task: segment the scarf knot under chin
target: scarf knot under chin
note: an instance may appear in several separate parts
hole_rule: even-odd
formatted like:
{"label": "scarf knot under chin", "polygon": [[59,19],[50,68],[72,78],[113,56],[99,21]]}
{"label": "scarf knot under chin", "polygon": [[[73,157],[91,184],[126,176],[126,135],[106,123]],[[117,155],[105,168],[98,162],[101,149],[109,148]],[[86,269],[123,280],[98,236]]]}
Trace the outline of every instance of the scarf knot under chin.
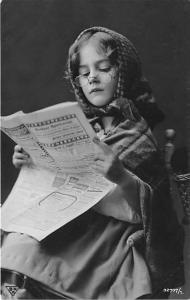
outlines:
{"label": "scarf knot under chin", "polygon": [[104,107],[93,107],[93,112],[86,112],[86,116],[90,119],[96,119],[105,116],[112,116],[119,121],[122,121],[128,118],[132,120],[137,121],[141,119],[141,117],[137,109],[134,105],[132,101],[126,98],[119,98],[117,99],[116,99],[109,104]]}

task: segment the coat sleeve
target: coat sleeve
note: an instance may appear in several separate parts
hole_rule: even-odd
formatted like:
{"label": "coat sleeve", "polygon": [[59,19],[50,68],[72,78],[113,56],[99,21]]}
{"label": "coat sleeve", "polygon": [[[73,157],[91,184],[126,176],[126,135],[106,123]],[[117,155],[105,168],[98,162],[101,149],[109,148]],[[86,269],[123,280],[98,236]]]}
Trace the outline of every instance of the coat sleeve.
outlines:
{"label": "coat sleeve", "polygon": [[[130,174],[136,182],[136,188],[138,191],[137,195],[138,196],[133,199],[132,198],[133,204],[135,201],[135,204],[133,208],[128,201],[128,196],[127,189],[123,189],[118,185],[115,186],[111,192],[107,195],[97,204],[92,209],[99,213],[107,216],[111,216],[118,220],[135,224],[139,224],[142,223],[142,218],[141,213],[140,202],[145,201],[146,201],[146,198],[150,196],[150,189],[152,188],[145,183],[138,177],[131,172],[129,172],[129,176]],[[139,199],[143,197],[145,199]]]}

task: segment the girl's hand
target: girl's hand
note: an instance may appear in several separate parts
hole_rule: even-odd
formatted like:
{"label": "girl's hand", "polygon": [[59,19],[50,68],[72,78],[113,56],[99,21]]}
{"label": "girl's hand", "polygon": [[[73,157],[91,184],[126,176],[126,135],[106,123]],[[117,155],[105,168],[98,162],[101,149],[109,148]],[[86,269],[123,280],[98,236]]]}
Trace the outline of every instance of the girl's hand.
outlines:
{"label": "girl's hand", "polygon": [[99,140],[98,138],[94,138],[94,142],[97,146],[99,150],[99,151],[94,160],[95,162],[93,166],[92,165],[93,169],[105,176],[106,178],[115,183],[121,185],[126,178],[126,172],[124,167],[122,163],[118,157],[112,150],[108,145],[100,141]]}
{"label": "girl's hand", "polygon": [[24,151],[22,147],[18,145],[17,144],[14,148],[14,153],[12,159],[13,164],[16,168],[20,168],[24,165],[28,165],[32,163],[32,160],[28,153]]}

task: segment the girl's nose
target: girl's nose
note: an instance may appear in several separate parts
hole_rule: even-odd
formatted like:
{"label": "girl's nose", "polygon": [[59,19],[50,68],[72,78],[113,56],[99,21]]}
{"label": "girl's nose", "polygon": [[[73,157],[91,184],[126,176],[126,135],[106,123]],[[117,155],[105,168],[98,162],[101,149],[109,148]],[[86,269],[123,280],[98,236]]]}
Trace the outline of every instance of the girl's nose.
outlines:
{"label": "girl's nose", "polygon": [[98,81],[98,75],[96,71],[94,70],[93,69],[90,73],[88,78],[89,84],[91,84]]}
{"label": "girl's nose", "polygon": [[95,82],[97,82],[97,76],[89,76],[88,79],[89,84],[91,84]]}

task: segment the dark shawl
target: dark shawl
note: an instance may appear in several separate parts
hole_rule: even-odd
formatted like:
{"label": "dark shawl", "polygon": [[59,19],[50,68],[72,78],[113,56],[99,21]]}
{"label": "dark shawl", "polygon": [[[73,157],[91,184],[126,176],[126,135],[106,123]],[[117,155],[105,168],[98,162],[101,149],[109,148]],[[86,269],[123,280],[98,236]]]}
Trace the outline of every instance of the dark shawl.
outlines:
{"label": "dark shawl", "polygon": [[[132,237],[137,247],[144,245],[144,254],[149,267],[152,278],[153,287],[155,290],[168,287],[170,288],[182,285],[184,280],[183,267],[183,250],[184,236],[183,229],[178,222],[170,194],[169,178],[160,152],[157,148],[155,140],[147,125],[151,127],[163,119],[163,114],[158,108],[147,80],[143,76],[141,68],[141,63],[137,51],[131,42],[124,36],[106,28],[100,27],[93,27],[83,31],[78,37],[73,45],[75,45],[85,33],[105,32],[113,37],[116,43],[117,47],[119,71],[119,79],[114,101],[101,109],[95,107],[90,104],[84,96],[81,89],[75,85],[70,63],[68,61],[68,71],[70,75],[71,82],[75,90],[75,94],[87,117],[93,118],[94,125],[101,115],[114,115],[121,123],[117,129],[125,129],[125,134],[121,133],[117,138],[115,135],[106,138],[104,141],[110,145],[114,144],[114,148],[123,162],[125,166],[147,184],[150,195],[146,201],[141,200],[140,204],[142,217],[143,227],[142,231],[135,232]],[[141,141],[142,136],[146,139]],[[130,121],[127,124],[127,117]],[[142,115],[146,121],[141,117]]]}

